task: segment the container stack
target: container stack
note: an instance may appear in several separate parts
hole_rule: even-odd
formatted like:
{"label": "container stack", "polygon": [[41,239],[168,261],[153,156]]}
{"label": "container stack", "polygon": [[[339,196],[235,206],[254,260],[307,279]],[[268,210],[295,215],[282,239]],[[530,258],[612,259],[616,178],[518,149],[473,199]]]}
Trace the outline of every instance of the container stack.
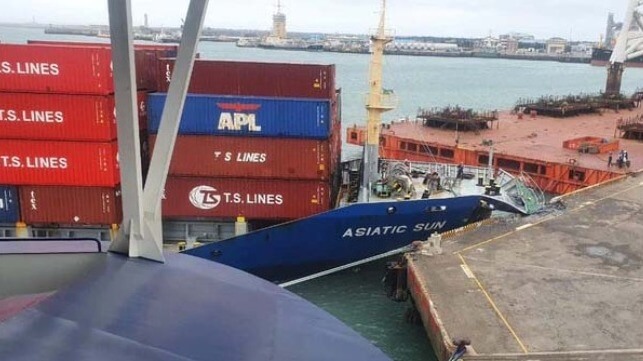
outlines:
{"label": "container stack", "polygon": [[[251,221],[283,221],[307,216],[328,210],[332,205],[332,185],[340,154],[341,141],[338,102],[334,79],[334,66],[197,60],[194,66],[165,190],[163,213],[165,220],[226,221],[242,216]],[[174,59],[162,59],[160,63],[159,93],[149,94],[149,128],[152,145],[158,128],[174,63]]]}
{"label": "container stack", "polygon": [[[122,211],[120,196],[116,122],[110,47],[104,44],[50,43],[37,44],[0,44],[0,183],[10,187],[0,186],[0,223],[20,222],[32,226],[78,227],[111,225],[121,223]],[[159,71],[155,59],[176,53],[176,48],[171,47],[136,49],[137,62],[149,61],[137,76],[140,125],[147,124],[146,90],[156,90],[155,72],[149,73],[149,66]]]}

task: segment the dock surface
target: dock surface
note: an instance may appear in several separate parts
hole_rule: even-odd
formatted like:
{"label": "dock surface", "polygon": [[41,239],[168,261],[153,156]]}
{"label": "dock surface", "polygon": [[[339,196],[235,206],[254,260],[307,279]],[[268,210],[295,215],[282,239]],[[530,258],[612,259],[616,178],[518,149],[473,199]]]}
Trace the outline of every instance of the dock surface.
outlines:
{"label": "dock surface", "polygon": [[451,348],[450,341],[455,338],[469,338],[471,343],[468,359],[525,360],[643,360],[643,175],[637,175],[562,198],[560,209],[553,209],[550,213],[488,225],[443,243],[443,254],[430,256],[421,252],[408,255],[409,265],[409,287],[439,358],[445,360]]}

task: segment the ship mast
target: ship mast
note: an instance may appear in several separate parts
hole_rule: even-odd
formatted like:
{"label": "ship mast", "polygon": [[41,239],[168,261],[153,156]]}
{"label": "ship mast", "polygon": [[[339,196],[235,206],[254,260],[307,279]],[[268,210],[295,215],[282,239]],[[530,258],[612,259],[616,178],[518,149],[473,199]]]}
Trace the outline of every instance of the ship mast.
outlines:
{"label": "ship mast", "polygon": [[378,165],[379,155],[379,143],[381,124],[381,114],[395,108],[392,104],[392,94],[384,94],[382,86],[382,73],[384,50],[386,44],[392,41],[392,38],[386,34],[385,26],[386,6],[386,0],[382,0],[382,7],[379,24],[375,34],[370,37],[371,42],[372,52],[369,75],[369,88],[368,100],[366,106],[368,116],[367,125],[367,134],[366,143],[364,147],[364,162],[361,195],[361,201],[368,201],[371,187],[371,183],[379,179]]}

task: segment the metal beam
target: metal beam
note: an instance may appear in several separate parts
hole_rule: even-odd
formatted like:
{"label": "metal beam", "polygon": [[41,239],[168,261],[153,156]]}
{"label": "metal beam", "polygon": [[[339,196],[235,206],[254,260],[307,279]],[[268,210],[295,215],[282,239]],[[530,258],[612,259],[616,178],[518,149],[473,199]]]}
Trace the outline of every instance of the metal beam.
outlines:
{"label": "metal beam", "polygon": [[620,93],[622,77],[625,67],[625,63],[627,59],[631,59],[632,55],[636,54],[643,50],[643,43],[639,40],[640,30],[640,16],[637,10],[643,3],[639,0],[629,0],[622,27],[611,56],[605,90],[605,95],[615,95]]}
{"label": "metal beam", "polygon": [[[156,249],[162,249],[163,237],[162,232],[161,203],[167,176],[172,155],[191,74],[204,19],[208,4],[208,0],[191,0],[183,29],[182,37],[164,108],[143,194],[143,226],[146,239],[153,241]],[[143,243],[146,248],[149,244]]]}
{"label": "metal beam", "polygon": [[[108,0],[108,4],[112,50],[113,76],[114,81],[119,154],[119,161],[123,210],[123,223],[115,240],[110,247],[110,251],[126,254],[132,257],[140,256],[138,245],[144,240],[142,233],[142,182],[140,152],[136,86],[135,77],[132,28],[131,5],[130,0]],[[157,252],[148,258],[162,261],[162,255]]]}
{"label": "metal beam", "polygon": [[638,0],[629,0],[628,5],[623,23],[622,28],[616,42],[612,55],[610,59],[610,63],[624,63],[627,58],[627,52],[628,38],[632,29],[632,25],[635,24],[635,14],[637,7],[641,5]]}

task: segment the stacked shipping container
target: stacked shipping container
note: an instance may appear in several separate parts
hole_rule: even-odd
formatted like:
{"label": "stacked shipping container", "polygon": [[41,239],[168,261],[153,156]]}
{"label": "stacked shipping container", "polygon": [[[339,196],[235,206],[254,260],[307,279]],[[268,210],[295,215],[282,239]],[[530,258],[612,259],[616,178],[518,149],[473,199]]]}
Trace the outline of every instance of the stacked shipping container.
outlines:
{"label": "stacked shipping container", "polygon": [[[11,223],[21,220],[29,225],[94,226],[121,223],[121,214],[116,127],[110,47],[106,44],[34,42],[28,45],[0,44],[0,150],[0,183],[19,187],[0,187],[0,223]],[[155,90],[158,76],[158,58],[176,55],[176,46],[137,46],[135,50],[137,69],[138,100],[140,125],[143,129],[147,123],[146,90]],[[21,212],[17,213],[18,198]],[[148,148],[144,143],[142,149]]]}
{"label": "stacked shipping container", "polygon": [[[331,182],[338,164],[341,142],[338,102],[334,82],[335,66],[236,62],[199,60],[195,62],[182,117],[165,193],[163,211],[165,219],[226,220],[242,215],[251,220],[284,220],[298,218],[328,210],[331,206]],[[157,133],[166,93],[149,94],[149,134]],[[167,91],[173,68],[173,59],[160,60],[159,82],[158,87],[161,92]]]}

